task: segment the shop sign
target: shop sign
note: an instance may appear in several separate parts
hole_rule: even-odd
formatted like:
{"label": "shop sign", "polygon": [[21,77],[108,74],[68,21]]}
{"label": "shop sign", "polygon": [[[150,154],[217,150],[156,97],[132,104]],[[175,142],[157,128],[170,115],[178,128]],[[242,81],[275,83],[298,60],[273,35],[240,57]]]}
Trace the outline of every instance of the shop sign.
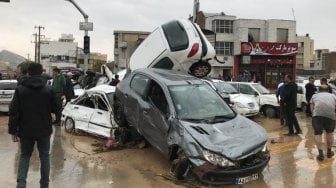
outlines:
{"label": "shop sign", "polygon": [[241,44],[241,54],[244,55],[291,55],[295,55],[298,51],[298,44],[296,43],[280,43],[260,42],[244,42],[242,43]]}

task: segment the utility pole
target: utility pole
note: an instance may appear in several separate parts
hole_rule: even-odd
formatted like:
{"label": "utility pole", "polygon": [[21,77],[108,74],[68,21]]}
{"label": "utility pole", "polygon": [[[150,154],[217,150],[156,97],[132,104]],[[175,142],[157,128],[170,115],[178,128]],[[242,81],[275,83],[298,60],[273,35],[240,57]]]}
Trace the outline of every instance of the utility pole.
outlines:
{"label": "utility pole", "polygon": [[84,30],[85,31],[84,34],[84,67],[85,73],[88,69],[89,53],[90,53],[89,50],[90,42],[89,44],[90,39],[88,35],[88,31],[92,31],[93,29],[93,23],[87,21],[89,16],[78,6],[74,0],[66,0],[64,1],[68,1],[73,4],[76,8],[82,15],[84,18],[84,22],[80,23],[80,30]]}
{"label": "utility pole", "polygon": [[37,44],[38,50],[37,59],[37,63],[40,63],[40,43],[41,33],[41,29],[45,29],[44,28],[43,26],[35,26],[35,28],[38,28],[38,46]]}
{"label": "utility pole", "polygon": [[196,20],[197,14],[199,11],[199,0],[194,0],[193,13],[193,15],[192,19],[193,18],[192,20],[195,24]]}
{"label": "utility pole", "polygon": [[37,33],[35,33],[34,35],[33,33],[34,39],[34,52],[35,50],[34,55],[34,61],[36,64],[37,60]]}

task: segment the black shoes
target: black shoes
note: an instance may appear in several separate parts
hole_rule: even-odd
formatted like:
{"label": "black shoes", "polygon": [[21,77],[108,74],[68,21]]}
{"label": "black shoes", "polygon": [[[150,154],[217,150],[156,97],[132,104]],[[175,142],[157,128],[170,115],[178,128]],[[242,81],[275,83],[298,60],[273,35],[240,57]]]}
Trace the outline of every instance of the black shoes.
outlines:
{"label": "black shoes", "polygon": [[[316,159],[319,161],[323,161],[324,159],[324,155],[322,154],[318,154],[320,155],[317,155]],[[327,157],[330,158],[334,156],[334,152],[332,151],[328,151],[327,153]]]}
{"label": "black shoes", "polygon": [[324,160],[324,156],[323,155],[319,155],[315,158],[319,161],[323,161]]}
{"label": "black shoes", "polygon": [[286,133],[282,135],[286,136],[294,136],[296,134],[292,133]]}
{"label": "black shoes", "polygon": [[327,157],[330,158],[334,156],[334,152],[332,151],[328,152],[327,153]]}

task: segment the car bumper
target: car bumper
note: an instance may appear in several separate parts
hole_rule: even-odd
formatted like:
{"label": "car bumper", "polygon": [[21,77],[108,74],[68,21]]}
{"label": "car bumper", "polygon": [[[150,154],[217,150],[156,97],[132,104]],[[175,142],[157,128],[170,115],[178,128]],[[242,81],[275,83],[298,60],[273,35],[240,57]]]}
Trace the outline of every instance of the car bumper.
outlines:
{"label": "car bumper", "polygon": [[[256,164],[252,166],[247,167],[238,169],[224,169],[216,166],[209,163],[205,163],[204,165],[196,167],[193,168],[193,170],[200,180],[201,181],[208,184],[218,185],[225,184],[241,184],[249,182],[247,181],[255,180],[254,177],[259,177],[264,168],[266,167],[270,159],[270,155],[268,153],[261,161]],[[242,178],[246,178],[246,182],[238,181]]]}
{"label": "car bumper", "polygon": [[255,116],[259,114],[259,108],[252,108],[254,109],[246,108],[236,108],[236,112],[241,115],[247,117],[251,116]]}

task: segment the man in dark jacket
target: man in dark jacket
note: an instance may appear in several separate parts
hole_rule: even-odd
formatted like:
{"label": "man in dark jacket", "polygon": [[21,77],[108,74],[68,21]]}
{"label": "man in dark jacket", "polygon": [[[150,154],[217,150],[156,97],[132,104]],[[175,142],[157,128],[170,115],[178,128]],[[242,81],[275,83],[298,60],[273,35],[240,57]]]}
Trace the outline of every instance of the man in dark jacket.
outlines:
{"label": "man in dark jacket", "polygon": [[41,163],[41,176],[40,183],[41,187],[48,187],[49,183],[50,163],[49,153],[50,147],[50,136],[52,132],[52,119],[51,114],[59,111],[61,107],[57,104],[55,94],[50,86],[46,85],[47,81],[44,77],[41,76],[42,72],[42,64],[31,63],[28,68],[28,77],[16,88],[14,96],[9,109],[9,120],[8,124],[9,128],[8,133],[12,135],[13,142],[20,140],[20,145],[21,151],[17,177],[17,187],[26,187],[26,180],[29,167],[29,161],[36,141]]}
{"label": "man in dark jacket", "polygon": [[[287,74],[285,77],[285,82],[286,84],[284,90],[284,95],[283,100],[286,112],[286,121],[289,131],[286,135],[288,136],[292,136],[295,134],[302,134],[302,132],[297,120],[296,115],[295,117],[295,112],[297,104],[297,91],[298,87],[296,83],[293,80],[291,75]],[[294,126],[296,131],[295,133],[294,131]]]}
{"label": "man in dark jacket", "polygon": [[[309,77],[309,82],[305,85],[306,93],[306,95],[305,93],[307,103],[309,104],[312,97],[317,91],[315,84],[314,86],[315,79],[313,77]],[[307,107],[306,111],[306,115],[310,117],[312,116],[312,114],[310,108],[311,107]]]}
{"label": "man in dark jacket", "polygon": [[73,99],[75,95],[74,93],[74,89],[72,81],[73,74],[70,72],[69,72],[65,75],[67,76],[66,81],[66,88],[65,86],[66,91],[65,93],[66,101],[67,103],[71,101],[71,99]]}

